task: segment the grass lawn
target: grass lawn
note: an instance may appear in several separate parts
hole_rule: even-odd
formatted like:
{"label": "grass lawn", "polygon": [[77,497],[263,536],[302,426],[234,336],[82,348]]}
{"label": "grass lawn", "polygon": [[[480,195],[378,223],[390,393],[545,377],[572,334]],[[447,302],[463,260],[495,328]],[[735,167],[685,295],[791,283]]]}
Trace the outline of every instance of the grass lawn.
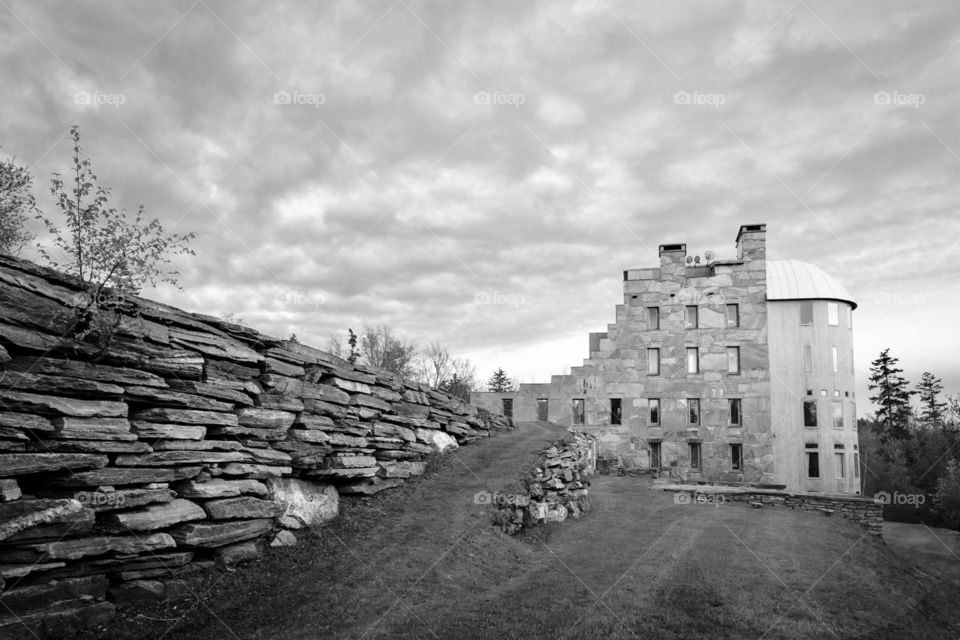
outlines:
{"label": "grass lawn", "polygon": [[327,527],[301,535],[298,547],[275,550],[235,571],[215,570],[189,584],[197,596],[150,611],[126,612],[96,637],[149,638],[498,638],[943,638],[960,636],[960,562],[940,566],[940,574],[922,571],[901,547],[883,544],[845,520],[775,507],[757,510],[743,504],[675,505],[671,494],[650,489],[649,482],[633,478],[599,477],[591,479],[592,512],[583,519],[537,529],[523,538],[506,537],[490,525],[488,507],[474,505],[473,493],[498,489],[515,479],[545,441],[563,434],[548,424],[524,424],[519,429],[464,448],[442,460],[419,482],[369,498],[343,501],[341,518]]}

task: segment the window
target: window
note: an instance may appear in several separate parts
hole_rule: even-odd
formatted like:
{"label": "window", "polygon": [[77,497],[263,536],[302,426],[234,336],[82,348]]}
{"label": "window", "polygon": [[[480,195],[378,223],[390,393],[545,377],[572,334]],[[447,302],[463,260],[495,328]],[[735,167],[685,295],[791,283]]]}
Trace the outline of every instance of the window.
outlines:
{"label": "window", "polygon": [[648,401],[649,417],[648,424],[655,425],[660,424],[660,398],[649,398]]}
{"label": "window", "polygon": [[855,371],[854,354],[853,349],[850,349],[850,373],[854,375]]}
{"label": "window", "polygon": [[837,479],[842,479],[846,478],[845,461],[845,455],[843,451],[839,451],[834,453],[835,463],[835,470]]}
{"label": "window", "polygon": [[813,324],[813,303],[809,301],[804,301],[800,303],[800,325],[809,325]]}
{"label": "window", "polygon": [[622,424],[622,402],[620,398],[610,398],[610,420],[611,425],[618,425]]}
{"label": "window", "polygon": [[736,374],[740,373],[740,351],[739,347],[727,347],[727,373]]}
{"label": "window", "polygon": [[685,329],[694,329],[698,328],[698,308],[694,305],[690,305],[685,307]]}
{"label": "window", "polygon": [[842,401],[832,401],[832,412],[833,428],[838,429],[843,429],[844,424],[843,417],[843,405]]}
{"label": "window", "polygon": [[731,458],[731,469],[737,471],[742,470],[743,465],[742,448],[742,444],[730,444]]}
{"label": "window", "polygon": [[652,442],[650,445],[650,468],[660,469],[662,465],[661,450],[661,444],[658,442]]}
{"label": "window", "polygon": [[812,372],[812,349],[810,345],[804,345],[803,349],[804,365],[804,372]]}
{"label": "window", "polygon": [[741,410],[742,408],[741,399],[729,399],[729,425],[742,425],[742,417]]}
{"label": "window", "polygon": [[699,362],[698,347],[687,347],[686,352],[687,374],[694,374],[699,373]]}
{"label": "window", "polygon": [[701,443],[689,443],[690,461],[690,466],[691,470],[701,470]]}
{"label": "window", "polygon": [[818,427],[817,416],[817,405],[816,401],[803,401],[803,411],[804,427]]}
{"label": "window", "polygon": [[819,455],[816,444],[806,444],[807,470],[807,478],[820,478],[819,465]]}
{"label": "window", "polygon": [[834,302],[827,302],[828,320],[828,325],[833,326],[839,326],[839,310],[838,303]]}
{"label": "window", "polygon": [[730,328],[740,327],[739,304],[726,304],[726,326]]}
{"label": "window", "polygon": [[839,373],[838,349],[834,346],[832,349],[832,364],[834,373]]}
{"label": "window", "polygon": [[857,415],[856,410],[856,404],[851,402],[851,428],[855,430],[857,429],[858,423]]}
{"label": "window", "polygon": [[513,418],[513,400],[508,398],[502,398],[502,413],[505,417],[509,418]]}
{"label": "window", "polygon": [[659,307],[647,307],[647,318],[648,324],[647,328],[654,330],[660,328],[659,317]]}
{"label": "window", "polygon": [[688,424],[694,425],[700,423],[700,404],[699,399],[686,399],[688,419]]}
{"label": "window", "polygon": [[548,421],[548,398],[537,398],[537,420],[543,422]]}
{"label": "window", "polygon": [[660,375],[660,352],[659,348],[647,348],[648,371],[648,375]]}
{"label": "window", "polygon": [[844,307],[844,314],[846,322],[848,329],[852,330],[852,308],[846,304]]}
{"label": "window", "polygon": [[854,452],[853,457],[854,474],[854,478],[860,478],[859,452]]}
{"label": "window", "polygon": [[584,399],[573,399],[573,405],[572,409],[573,417],[573,424],[584,424]]}

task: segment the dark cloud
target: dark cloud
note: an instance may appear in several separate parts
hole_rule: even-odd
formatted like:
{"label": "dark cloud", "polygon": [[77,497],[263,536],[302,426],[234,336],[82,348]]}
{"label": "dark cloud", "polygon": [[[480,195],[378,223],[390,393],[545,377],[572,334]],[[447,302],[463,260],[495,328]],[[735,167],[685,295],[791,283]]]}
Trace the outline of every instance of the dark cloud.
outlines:
{"label": "dark cloud", "polygon": [[877,10],[833,3],[467,3],[408,2],[263,4],[206,1],[126,4],[8,2],[0,11],[0,82],[11,89],[0,105],[2,151],[32,165],[42,203],[48,175],[69,165],[69,124],[80,123],[87,152],[118,205],[132,210],[141,203],[173,231],[197,231],[196,256],[176,260],[184,289],[161,288],[153,295],[168,302],[211,313],[234,312],[269,333],[322,343],[331,332],[382,321],[421,341],[437,339],[476,359],[482,374],[497,366],[542,379],[586,356],[586,334],[613,322],[622,269],[655,265],[660,242],[687,242],[691,252],[732,254],[736,229],[743,223],[768,222],[771,256],[809,260],[840,277],[862,303],[857,315],[861,382],[871,355],[889,345],[916,369],[940,367],[945,380],[960,380],[960,370],[941,354],[956,350],[946,326],[956,308],[956,247],[960,128],[956,119],[957,5],[887,3]]}

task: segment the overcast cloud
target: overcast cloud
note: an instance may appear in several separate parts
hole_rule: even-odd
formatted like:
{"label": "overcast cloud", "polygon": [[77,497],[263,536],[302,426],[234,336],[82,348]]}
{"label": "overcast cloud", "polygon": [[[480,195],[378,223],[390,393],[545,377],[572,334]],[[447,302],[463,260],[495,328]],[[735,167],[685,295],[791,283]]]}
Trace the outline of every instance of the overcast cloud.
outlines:
{"label": "overcast cloud", "polygon": [[0,152],[32,167],[41,204],[52,213],[46,180],[70,161],[69,127],[76,122],[101,181],[114,189],[114,203],[133,210],[140,202],[172,231],[197,231],[196,256],[179,260],[183,290],[162,289],[145,294],[197,312],[236,314],[264,332],[322,346],[331,332],[381,321],[424,343],[435,338],[476,363],[483,379],[498,365],[527,381],[543,381],[587,356],[587,332],[603,330],[622,299],[622,270],[657,265],[657,244],[686,241],[690,252],[730,254],[739,224],[767,222],[770,257],[808,260],[840,278],[860,304],[855,317],[860,411],[866,413],[866,367],[882,348],[890,347],[915,383],[924,369],[942,376],[951,391],[960,391],[957,322],[960,173],[960,5],[954,2],[486,2],[371,1],[367,2],[39,2],[4,0],[0,4]]}

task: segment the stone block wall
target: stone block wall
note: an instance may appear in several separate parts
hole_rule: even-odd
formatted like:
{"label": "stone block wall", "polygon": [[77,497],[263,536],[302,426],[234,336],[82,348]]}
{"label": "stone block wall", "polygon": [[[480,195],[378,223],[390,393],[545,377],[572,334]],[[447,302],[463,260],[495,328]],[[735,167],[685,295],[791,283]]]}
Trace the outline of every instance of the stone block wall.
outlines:
{"label": "stone block wall", "polygon": [[709,496],[710,500],[745,502],[757,508],[779,506],[813,512],[817,512],[826,516],[837,516],[851,520],[871,534],[883,538],[883,505],[869,498],[844,495],[800,493],[747,487],[725,487],[697,485],[663,485],[663,490],[689,493],[692,500],[696,500],[698,495]]}
{"label": "stone block wall", "polygon": [[0,605],[0,637],[61,636],[112,617],[115,605],[176,594],[178,578],[217,562],[232,563],[255,556],[266,545],[295,544],[294,530],[336,517],[340,495],[366,495],[399,485],[424,471],[426,457],[512,427],[511,421],[390,373],[355,365],[299,343],[278,340],[242,326],[143,299],[109,301],[113,309],[91,319],[77,315],[88,295],[77,280],[24,261],[0,256]]}
{"label": "stone block wall", "polygon": [[512,534],[543,522],[564,522],[568,517],[577,518],[591,509],[586,479],[596,472],[597,444],[595,437],[571,430],[567,437],[544,451],[531,471],[522,479],[520,489],[513,493],[498,493],[491,497],[495,509],[494,520],[505,533]]}

